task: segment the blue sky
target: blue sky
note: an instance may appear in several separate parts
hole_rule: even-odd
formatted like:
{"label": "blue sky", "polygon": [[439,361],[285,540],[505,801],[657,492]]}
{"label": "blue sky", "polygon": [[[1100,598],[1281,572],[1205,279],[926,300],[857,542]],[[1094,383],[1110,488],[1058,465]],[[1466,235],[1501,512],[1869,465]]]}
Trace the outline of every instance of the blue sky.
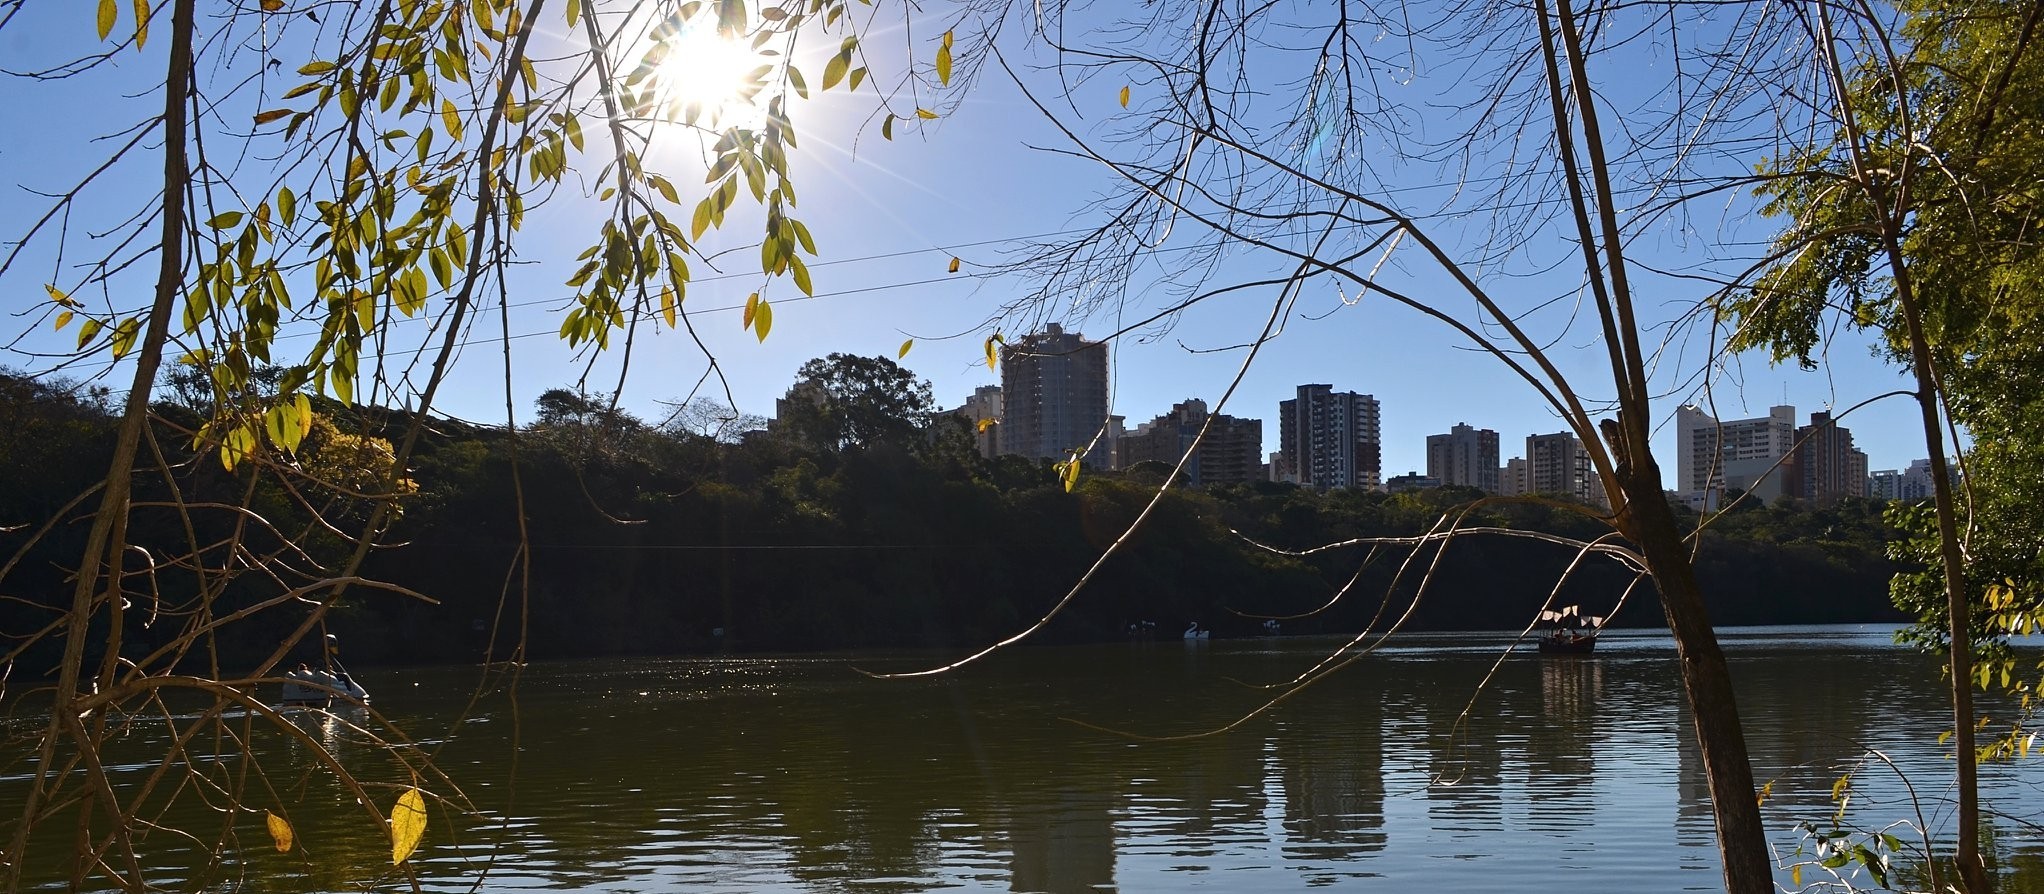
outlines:
{"label": "blue sky", "polygon": [[[988,315],[1031,286],[1025,280],[981,275],[1024,238],[1083,226],[1111,181],[1101,168],[1052,151],[1069,145],[1011,85],[989,76],[948,116],[924,133],[883,142],[870,122],[852,138],[872,99],[833,93],[800,108],[804,142],[795,163],[803,197],[798,214],[817,235],[816,298],[804,300],[785,282],[767,287],[776,305],[773,332],[763,344],[741,328],[738,308],[761,283],[740,231],[710,249],[730,251],[719,273],[698,267],[685,307],[726,372],[739,409],[767,416],[803,361],[834,351],[892,357],[904,338],[916,339],[903,364],[931,381],[940,404],[955,407],[974,387],[999,381],[981,360]],[[1374,297],[1349,304],[1331,283],[1308,286],[1296,317],[1257,361],[1225,413],[1265,419],[1266,450],[1276,449],[1275,406],[1301,382],[1372,393],[1382,402],[1385,475],[1424,469],[1424,437],[1463,422],[1501,432],[1504,458],[1520,454],[1525,435],[1563,429],[1530,389],[1440,325]],[[20,125],[0,133],[1,239],[14,240],[45,205],[21,188],[60,189],[104,155],[104,144],[89,141],[153,111],[150,82],[160,68],[161,40],[143,56],[69,82],[0,81],[0,100]],[[1189,397],[1215,401],[1235,373],[1242,352],[1224,349],[1252,338],[1275,294],[1267,289],[1218,299],[1187,312],[1167,329],[1146,329],[1119,340],[1113,349],[1114,409],[1135,426]],[[514,399],[524,414],[539,391],[586,378],[592,391],[616,386],[619,355],[579,359],[555,338],[566,261],[599,215],[588,201],[567,195],[535,213],[525,232],[527,257],[540,262],[513,282]],[[1715,401],[1724,418],[1757,416],[1785,401],[1807,414],[1906,386],[1898,371],[1876,361],[1863,341],[1846,335],[1817,372],[1770,367],[1763,356],[1735,358],[1716,382]],[[664,331],[639,340],[622,400],[643,416],[663,415],[657,402],[686,394],[705,370],[702,356],[685,337]],[[0,35],[7,68],[20,69],[89,51],[98,46],[85,5],[42,3]],[[493,313],[467,346],[440,409],[463,418],[492,422],[504,419],[503,374]],[[1901,467],[1925,453],[1912,404],[1891,398],[1846,420],[1874,469]],[[1564,330],[1566,308],[1542,312],[1557,360],[1592,398],[1609,390],[1607,362],[1580,322]],[[1659,411],[1665,474],[1674,475],[1671,416],[1702,360],[1703,336],[1697,332],[1669,356]],[[72,225],[112,220],[153,189],[155,156],[120,169]],[[66,273],[53,254],[32,252],[0,281],[9,311],[35,311],[47,304],[40,285]],[[1393,257],[1383,276],[1405,290],[1459,307],[1440,274],[1407,252]],[[1649,262],[1676,267],[1698,234],[1669,230],[1634,245]],[[1115,109],[1117,81],[1085,85],[1072,103],[1092,127]],[[0,365],[45,369],[52,360],[23,353],[68,345],[40,334],[0,352]],[[1529,302],[1570,289],[1555,277],[1502,278],[1501,295],[1522,288]],[[1251,256],[1229,262],[1223,274],[1244,280],[1282,274],[1287,265]],[[1441,187],[1418,172],[1400,184],[1401,200],[1423,207]],[[1116,328],[1114,318],[1064,316],[1066,327],[1094,335]],[[1683,296],[1647,305],[1649,320],[1678,313]],[[1438,220],[1451,245],[1474,222]],[[1157,297],[1137,292],[1124,314],[1153,307]],[[1766,232],[1743,222],[1731,238],[1764,239]],[[17,330],[36,321],[33,314],[4,318]],[[945,272],[953,255],[964,260],[959,274]],[[1206,239],[1188,228],[1173,239]]]}

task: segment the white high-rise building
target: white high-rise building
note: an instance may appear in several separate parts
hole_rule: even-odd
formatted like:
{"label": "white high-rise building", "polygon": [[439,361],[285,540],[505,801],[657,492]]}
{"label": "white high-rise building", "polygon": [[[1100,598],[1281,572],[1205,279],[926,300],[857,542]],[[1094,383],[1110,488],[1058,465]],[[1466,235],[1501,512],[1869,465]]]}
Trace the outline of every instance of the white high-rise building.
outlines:
{"label": "white high-rise building", "polygon": [[1447,485],[1474,487],[1488,493],[1499,493],[1499,437],[1497,431],[1476,428],[1458,423],[1446,434],[1429,435],[1427,439],[1427,476]]}
{"label": "white high-rise building", "polygon": [[1086,465],[1101,469],[1111,464],[1113,431],[1109,431],[1108,384],[1108,355],[1105,345],[1066,331],[1054,322],[1041,333],[1030,334],[1005,347],[1001,353],[1003,430],[999,436],[999,452],[1041,459],[1067,460],[1075,451],[1085,451]]}
{"label": "white high-rise building", "polygon": [[1699,506],[1709,504],[1726,489],[1738,489],[1767,501],[1794,492],[1796,486],[1781,469],[1796,440],[1795,408],[1787,405],[1772,407],[1768,416],[1741,420],[1720,421],[1693,405],[1684,405],[1676,410],[1677,491],[1689,504]]}
{"label": "white high-rise building", "polygon": [[1921,500],[1932,499],[1936,493],[1929,459],[1920,459],[1912,462],[1909,467],[1900,474],[1894,498],[1904,500]]}
{"label": "white high-rise building", "polygon": [[1499,473],[1499,494],[1505,496],[1516,496],[1528,494],[1528,470],[1526,458],[1515,457],[1505,462]]}
{"label": "white high-rise building", "polygon": [[976,445],[981,455],[990,459],[1000,454],[1000,439],[1003,410],[1003,391],[1000,385],[985,385],[977,387],[972,395],[955,412],[972,424],[975,434]]}
{"label": "white high-rise building", "polygon": [[1348,392],[1333,392],[1330,384],[1298,385],[1296,399],[1281,401],[1279,414],[1281,470],[1275,472],[1280,478],[1324,491],[1333,488],[1379,490],[1381,482],[1381,435],[1379,402],[1371,395]]}
{"label": "white high-rise building", "polygon": [[1526,440],[1526,494],[1570,494],[1586,504],[1605,507],[1609,505],[1604,489],[1586,448],[1572,433],[1561,432],[1553,434],[1528,436]]}

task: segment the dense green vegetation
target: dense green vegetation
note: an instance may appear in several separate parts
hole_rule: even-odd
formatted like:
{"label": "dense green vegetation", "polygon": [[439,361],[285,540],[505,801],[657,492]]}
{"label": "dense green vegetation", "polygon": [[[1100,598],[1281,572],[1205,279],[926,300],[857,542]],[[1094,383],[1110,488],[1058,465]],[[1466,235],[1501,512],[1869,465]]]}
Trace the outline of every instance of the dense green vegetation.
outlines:
{"label": "dense green vegetation", "polygon": [[[1049,607],[1138,512],[1168,471],[1156,466],[1086,477],[1068,494],[1046,463],[979,457],[961,420],[929,411],[927,390],[888,361],[835,356],[812,364],[821,397],[797,406],[783,433],[736,438],[699,407],[657,426],[596,398],[558,389],[540,399],[536,421],[518,434],[435,419],[409,473],[418,490],[364,574],[435,598],[436,605],[378,591],[345,600],[330,623],[355,661],[475,661],[498,630],[496,656],[507,655],[528,610],[530,656],[978,645],[1013,631]],[[1148,620],[1167,638],[1195,619],[1225,637],[1257,634],[1263,615],[1291,615],[1317,608],[1362,567],[1354,590],[1328,613],[1285,621],[1285,633],[1354,632],[1383,611],[1380,628],[1405,611],[1432,554],[1424,551],[1392,588],[1409,548],[1348,546],[1301,557],[1264,549],[1299,550],[1353,538],[1416,535],[1480,493],[1453,488],[1406,494],[1317,493],[1289,485],[1263,483],[1171,492],[1139,537],[1048,632],[1050,642],[1123,638],[1129,623]],[[1732,624],[1892,620],[1880,504],[1869,501],[1817,509],[1788,504],[1737,511],[1713,525],[1697,562],[1719,622]],[[99,396],[10,376],[0,380],[0,422],[16,435],[0,446],[0,517],[16,544],[97,478],[115,417]],[[1454,542],[1408,629],[1493,629],[1524,625],[1572,558],[1571,548],[1477,533]],[[4,632],[16,638],[58,618],[57,600],[80,526],[62,521],[9,578]],[[195,411],[170,398],[158,404],[156,434],[186,502],[238,500],[252,479],[188,448]],[[333,464],[378,454],[375,437],[409,421],[395,412],[328,404],[296,462]],[[1468,522],[1591,539],[1598,522],[1555,506],[1506,502],[1484,506]],[[303,536],[300,566],[341,556],[345,543],[306,522],[283,495],[256,493],[252,504],[282,531]],[[222,630],[216,649],[230,668],[273,647],[298,614],[286,608]],[[1606,611],[1631,579],[1615,564],[1597,561],[1571,577],[1561,599]],[[183,515],[146,505],[167,495],[139,493],[135,542],[181,542]],[[1646,626],[1662,622],[1649,583],[1628,602],[1619,623]],[[177,593],[161,593],[160,604],[127,612],[128,636],[150,642],[151,611],[184,603]],[[531,554],[529,605],[523,604],[518,521],[521,489]],[[192,512],[201,543],[223,533],[231,514]],[[327,515],[353,511],[334,494]]]}

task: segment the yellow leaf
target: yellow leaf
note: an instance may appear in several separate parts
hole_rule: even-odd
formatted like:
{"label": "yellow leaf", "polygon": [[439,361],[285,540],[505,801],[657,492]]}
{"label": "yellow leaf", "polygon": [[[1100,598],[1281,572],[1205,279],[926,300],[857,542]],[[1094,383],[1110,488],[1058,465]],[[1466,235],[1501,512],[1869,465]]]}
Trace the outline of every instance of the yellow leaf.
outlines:
{"label": "yellow leaf", "polygon": [[660,297],[661,312],[669,329],[677,328],[677,304],[672,288],[663,287]]}
{"label": "yellow leaf", "polygon": [[[61,312],[56,316],[53,329],[61,330],[67,326],[74,316],[74,312],[66,310]],[[906,354],[906,342],[903,349],[903,353]]]}
{"label": "yellow leaf", "polygon": [[939,114],[928,109],[919,107],[916,111],[918,117],[925,120],[933,120],[939,118]]}
{"label": "yellow leaf", "polygon": [[60,290],[52,284],[46,284],[45,288],[52,301],[60,305],[68,307],[73,307],[78,306],[77,302],[72,299],[64,292]]}
{"label": "yellow leaf", "polygon": [[1764,805],[1767,800],[1771,795],[1772,785],[1772,780],[1761,787],[1756,796],[1756,801],[1758,805]]}
{"label": "yellow leaf", "polygon": [[959,258],[954,256],[950,260],[947,269],[947,273],[956,273],[960,270],[961,262]]}
{"label": "yellow leaf", "polygon": [[1792,886],[1801,888],[1801,880],[1802,868],[1801,864],[1796,864],[1791,867],[1791,876]]}
{"label": "yellow leaf", "polygon": [[1080,464],[1077,456],[1071,459],[1054,465],[1062,480],[1064,490],[1069,493],[1074,489],[1078,481],[1080,469]]}
{"label": "yellow leaf", "polygon": [[136,18],[135,33],[135,43],[139,50],[147,41],[150,12],[149,0],[133,0],[133,10]]}
{"label": "yellow leaf", "polygon": [[402,794],[392,809],[389,822],[393,848],[393,864],[401,864],[416,850],[425,830],[427,817],[423,796],[417,788],[411,788]]}
{"label": "yellow leaf", "polygon": [[748,296],[743,312],[742,329],[751,329],[760,303],[759,294],[755,292]]}
{"label": "yellow leaf", "polygon": [[763,342],[767,337],[772,325],[772,313],[770,303],[761,300],[753,321],[753,329],[758,340]]}
{"label": "yellow leaf", "polygon": [[977,421],[976,426],[977,432],[984,433],[999,423],[999,420],[989,417]]}
{"label": "yellow leaf", "polygon": [[96,22],[99,38],[104,41],[110,34],[117,19],[117,7],[116,0],[100,0],[98,5]]}
{"label": "yellow leaf", "polygon": [[442,118],[446,130],[451,138],[458,140],[461,138],[462,126],[460,115],[451,100],[443,99]]}
{"label": "yellow leaf", "polygon": [[265,12],[274,12],[281,11],[285,6],[284,0],[261,0],[260,7]]}
{"label": "yellow leaf", "polygon": [[897,352],[897,359],[904,358],[911,349],[913,345],[913,338],[903,341]]}
{"label": "yellow leaf", "polygon": [[991,370],[997,369],[998,358],[996,348],[996,343],[1002,340],[998,332],[985,340],[984,347],[987,366]]}
{"label": "yellow leaf", "polygon": [[1130,100],[1130,87],[1125,85],[1121,89],[1119,95],[1119,102],[1121,107],[1125,109],[1128,105]]}
{"label": "yellow leaf", "polygon": [[265,811],[265,819],[267,828],[272,837],[276,850],[280,852],[287,852],[292,848],[294,841],[294,834],[292,828],[287,821],[271,812]]}

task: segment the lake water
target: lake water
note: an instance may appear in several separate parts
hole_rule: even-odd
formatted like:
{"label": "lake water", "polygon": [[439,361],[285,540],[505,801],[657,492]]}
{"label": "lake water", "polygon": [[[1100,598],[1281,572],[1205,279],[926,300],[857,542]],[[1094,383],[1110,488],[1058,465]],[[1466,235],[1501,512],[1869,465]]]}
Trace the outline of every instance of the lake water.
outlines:
{"label": "lake water", "polygon": [[[470,703],[476,668],[365,670],[360,675],[385,713],[422,742],[477,809],[467,816],[436,803],[415,868],[428,891],[544,889],[619,892],[1213,891],[1292,892],[1327,886],[1388,891],[1706,891],[1720,888],[1710,815],[1666,636],[1615,631],[1589,659],[1516,654],[1503,662],[1457,734],[1456,720],[1508,640],[1507,636],[1410,636],[1230,732],[1181,742],[1140,742],[1072,721],[1154,737],[1199,732],[1241,717],[1271,694],[1254,686],[1295,675],[1338,643],[1294,638],[1021,650],[946,678],[876,682],[852,668],[903,669],[941,656],[644,659],[533,665]],[[1935,664],[1868,627],[1727,631],[1757,779],[1773,784],[1764,812],[1784,860],[1799,843],[1798,820],[1829,824],[1835,780],[1858,766],[1846,822],[1878,828],[1917,815],[1892,770],[1862,758],[1877,748],[1912,780],[1929,824],[1948,834],[1950,762],[1936,737],[1948,724]],[[168,886],[289,892],[409,887],[389,870],[389,843],[349,796],[314,770],[307,749],[271,735],[259,749],[263,784],[246,783],[243,802],[289,815],[304,848],[273,853],[258,812],[236,824],[238,856],[210,870],[193,861],[198,846],[163,834],[145,841],[144,859]],[[2044,758],[1984,771],[1997,857],[2009,891],[2044,890]],[[387,807],[408,774],[341,724],[305,718]],[[119,746],[140,753],[162,742],[145,726]],[[202,822],[193,790],[166,816]],[[31,871],[35,885],[64,888],[66,873]],[[40,839],[45,861],[68,850],[63,836]],[[0,802],[15,803],[20,776],[0,780]]]}

